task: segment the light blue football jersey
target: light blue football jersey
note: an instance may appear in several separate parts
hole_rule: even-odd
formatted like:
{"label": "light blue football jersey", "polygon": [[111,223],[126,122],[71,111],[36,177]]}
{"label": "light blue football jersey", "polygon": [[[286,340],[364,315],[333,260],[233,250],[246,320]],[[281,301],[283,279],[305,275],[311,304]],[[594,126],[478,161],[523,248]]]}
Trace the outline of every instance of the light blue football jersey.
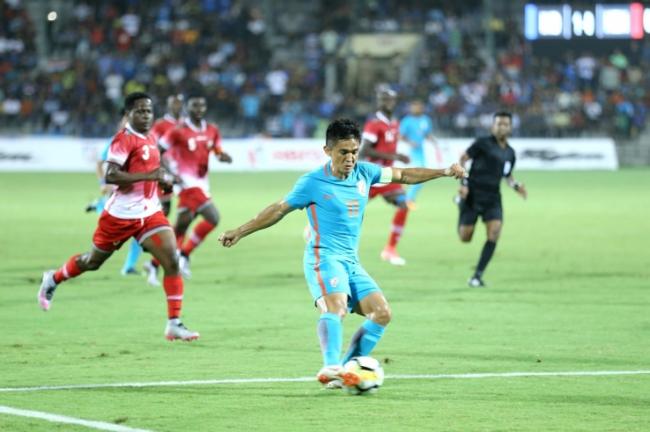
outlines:
{"label": "light blue football jersey", "polygon": [[423,144],[426,137],[433,132],[433,126],[429,117],[425,115],[414,116],[412,115],[407,115],[400,121],[400,135],[415,143],[418,147],[422,147]]}
{"label": "light blue football jersey", "polygon": [[358,261],[358,246],[362,223],[370,187],[382,180],[382,166],[367,162],[357,162],[354,169],[346,179],[339,179],[332,174],[330,161],[323,166],[302,176],[296,183],[292,191],[285,197],[285,201],[293,208],[307,210],[311,233],[305,252],[305,261],[318,261],[327,258],[340,258]]}

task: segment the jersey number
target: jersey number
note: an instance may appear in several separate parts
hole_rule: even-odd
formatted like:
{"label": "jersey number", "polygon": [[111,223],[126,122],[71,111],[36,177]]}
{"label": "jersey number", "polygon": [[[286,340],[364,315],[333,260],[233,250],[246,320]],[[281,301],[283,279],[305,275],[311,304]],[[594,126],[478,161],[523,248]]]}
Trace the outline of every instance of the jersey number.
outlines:
{"label": "jersey number", "polygon": [[148,160],[150,156],[150,152],[149,147],[150,146],[147,145],[143,146],[143,150],[142,159],[144,160]]}
{"label": "jersey number", "polygon": [[195,151],[197,148],[197,143],[195,138],[193,137],[188,139],[188,149],[191,151]]}

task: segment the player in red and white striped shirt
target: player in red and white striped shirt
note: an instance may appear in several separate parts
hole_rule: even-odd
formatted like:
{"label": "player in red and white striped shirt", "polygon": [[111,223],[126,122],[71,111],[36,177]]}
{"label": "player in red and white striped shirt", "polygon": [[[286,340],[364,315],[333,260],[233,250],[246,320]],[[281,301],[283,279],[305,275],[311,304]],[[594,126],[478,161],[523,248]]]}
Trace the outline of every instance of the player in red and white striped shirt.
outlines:
{"label": "player in red and white striped shirt", "polygon": [[[219,212],[212,201],[209,191],[209,180],[208,175],[210,154],[214,153],[220,162],[232,163],[232,158],[221,149],[220,142],[221,138],[219,130],[216,125],[206,122],[204,118],[207,108],[206,98],[200,94],[193,94],[188,97],[186,110],[188,115],[181,126],[171,130],[160,139],[159,143],[161,147],[171,153],[175,167],[176,174],[180,177],[182,190],[179,194],[178,213],[175,229],[180,255],[179,262],[182,274],[186,277],[190,277],[189,256],[193,251],[219,223]],[[199,214],[204,219],[196,224],[190,237],[184,242],[186,233],[191,223]]]}
{"label": "player in red and white striped shirt", "polygon": [[[387,85],[380,85],[376,93],[378,109],[374,116],[365,123],[362,135],[362,143],[359,157],[386,167],[391,167],[396,160],[405,163],[409,163],[409,156],[397,153],[397,147],[399,136],[399,122],[392,117],[397,101],[397,93]],[[408,213],[408,209],[405,190],[400,184],[389,184],[385,185],[372,185],[369,196],[371,199],[381,194],[385,201],[397,207],[393,220],[390,235],[387,243],[380,256],[383,260],[395,265],[404,265],[406,261],[398,254],[396,248],[404,228]]]}
{"label": "player in red and white striped shirt", "polygon": [[176,239],[169,223],[162,212],[157,193],[158,182],[170,183],[174,178],[160,167],[160,154],[154,138],[149,132],[153,122],[153,106],[151,98],[147,94],[137,92],[127,96],[125,102],[128,121],[125,127],[115,135],[109,149],[105,182],[118,185],[106,204],[93,237],[93,248],[85,254],[72,256],[62,267],[55,271],[51,270],[44,273],[38,295],[39,304],[45,312],[50,309],[53,296],[59,284],[84,272],[97,270],[124,242],[133,237],[160,262],[165,271],[164,284],[168,307],[168,321],[164,336],[169,339],[195,340],[200,334],[189,330],[179,321],[183,295],[183,281],[180,275],[175,251]]}
{"label": "player in red and white striped shirt", "polygon": [[[151,132],[158,144],[163,136],[171,130],[178,127],[183,124],[183,118],[182,114],[184,97],[181,93],[176,95],[170,95],[167,99],[167,113],[153,124]],[[159,184],[158,193],[164,215],[168,216],[171,209],[171,201],[173,193],[173,188],[171,185],[164,187]],[[160,263],[154,258],[144,263],[144,270],[147,276],[147,282],[153,286],[159,286],[158,271]],[[164,153],[161,157],[161,166],[173,172],[173,159],[170,153]]]}
{"label": "player in red and white striped shirt", "polygon": [[[183,118],[182,114],[183,104],[183,94],[172,95],[167,98],[167,113],[161,118],[154,123],[151,132],[157,142],[167,133],[171,130],[178,127],[183,124]],[[159,196],[164,214],[168,216],[171,206],[171,199],[173,192],[171,188],[165,188],[159,187]],[[170,155],[165,154],[162,158],[162,163],[165,167],[165,162],[169,162]]]}

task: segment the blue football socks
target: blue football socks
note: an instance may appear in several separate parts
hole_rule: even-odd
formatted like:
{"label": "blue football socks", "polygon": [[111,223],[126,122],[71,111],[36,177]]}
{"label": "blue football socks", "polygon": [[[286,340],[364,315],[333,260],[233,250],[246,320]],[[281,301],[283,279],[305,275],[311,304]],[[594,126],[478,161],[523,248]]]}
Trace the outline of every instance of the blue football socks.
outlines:
{"label": "blue football socks", "polygon": [[127,256],[122,269],[122,274],[128,274],[130,270],[134,270],[138,260],[142,252],[142,248],[138,242],[134,239],[132,239]]}
{"label": "blue football socks", "polygon": [[320,341],[323,358],[324,366],[339,365],[342,345],[342,335],[343,331],[341,317],[337,314],[327,312],[321,315],[318,323],[317,330]]}
{"label": "blue football socks", "polygon": [[408,188],[406,196],[407,200],[407,201],[414,202],[415,202],[417,195],[422,188],[423,187],[423,183],[419,184],[412,185]]}
{"label": "blue football socks", "polygon": [[101,214],[103,211],[106,203],[108,199],[107,196],[103,195],[97,199],[94,204],[96,213]]}
{"label": "blue football socks", "polygon": [[383,335],[385,330],[385,327],[370,320],[366,320],[359,329],[353,336],[348,350],[343,359],[342,363],[344,364],[352,358],[359,356],[365,356],[369,355]]}

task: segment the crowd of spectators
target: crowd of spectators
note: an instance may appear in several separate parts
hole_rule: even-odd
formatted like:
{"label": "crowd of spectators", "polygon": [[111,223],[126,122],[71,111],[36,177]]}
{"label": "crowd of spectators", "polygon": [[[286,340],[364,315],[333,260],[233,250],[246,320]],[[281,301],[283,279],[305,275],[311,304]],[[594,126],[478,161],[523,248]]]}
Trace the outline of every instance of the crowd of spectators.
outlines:
{"label": "crowd of spectators", "polygon": [[[517,136],[582,136],[605,135],[633,137],[643,130],[650,105],[650,77],[641,71],[650,69],[650,42],[624,42],[610,52],[565,52],[560,58],[535,52],[533,46],[523,38],[516,15],[489,21],[494,50],[486,49],[486,32],[479,2],[473,0],[450,7],[431,7],[437,3],[413,0],[356,2],[324,0],[313,16],[292,17],[289,0],[284,14],[265,14],[263,8],[241,0],[192,0],[67,2],[55,21],[43,24],[46,36],[38,47],[37,24],[21,0],[0,0],[0,117],[3,132],[97,136],[112,135],[124,95],[141,89],[152,94],[161,110],[166,96],[201,87],[208,100],[209,116],[220,124],[226,136],[310,137],[323,135],[323,128],[332,117],[346,115],[361,121],[374,110],[372,91],[345,91],[345,85],[328,94],[326,88],[326,62],[335,66],[340,81],[345,75],[346,59],[336,54],[350,33],[362,32],[410,32],[423,35],[424,44],[418,59],[416,81],[393,83],[402,96],[398,114],[405,114],[408,101],[417,98],[425,102],[439,135],[467,136],[482,132],[491,120],[491,112],[505,108],[515,113]],[[289,56],[274,56],[278,41],[293,49]],[[392,61],[380,67],[396,67]]]}

